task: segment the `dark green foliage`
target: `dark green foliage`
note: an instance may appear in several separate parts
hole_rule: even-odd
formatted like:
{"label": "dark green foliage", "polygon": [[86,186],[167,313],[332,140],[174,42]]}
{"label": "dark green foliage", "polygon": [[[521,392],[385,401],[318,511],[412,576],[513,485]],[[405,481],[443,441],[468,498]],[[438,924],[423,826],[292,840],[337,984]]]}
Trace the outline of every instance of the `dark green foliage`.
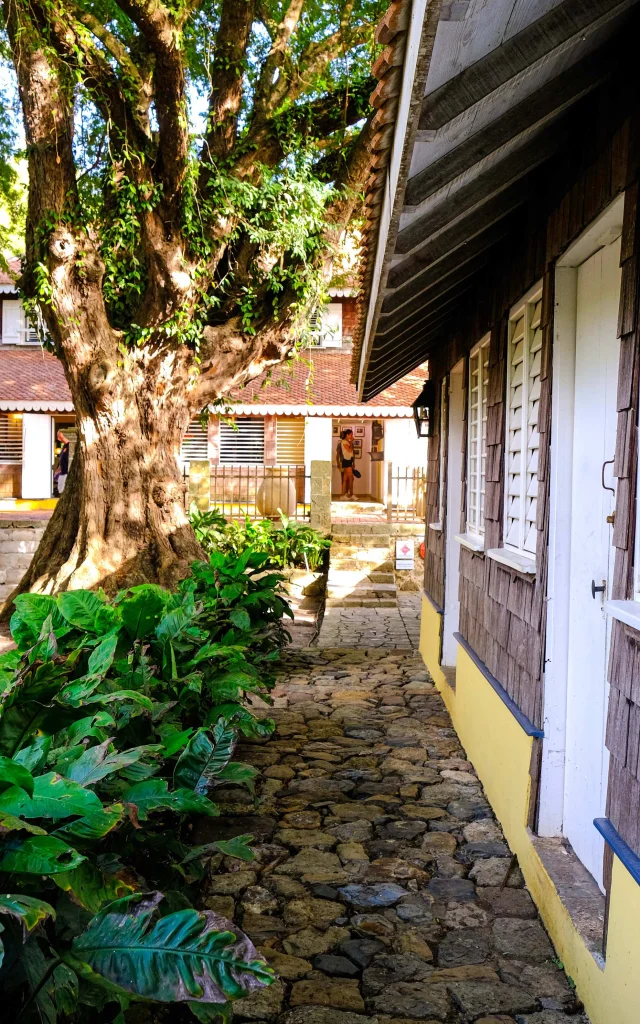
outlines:
{"label": "dark green foliage", "polygon": [[265,567],[282,569],[296,567],[304,567],[312,571],[318,570],[332,541],[306,524],[295,522],[281,512],[279,524],[267,519],[252,521],[247,517],[244,523],[236,521],[227,521],[217,508],[202,513],[193,507],[190,513],[190,518],[200,544],[208,554],[215,551],[240,555],[249,548],[266,553]]}
{"label": "dark green foliage", "polygon": [[242,703],[246,691],[268,700],[271,662],[287,639],[280,620],[289,608],[278,592],[279,575],[260,572],[265,557],[247,550],[242,556],[214,554],[209,563],[198,563],[175,595],[151,584],[133,587],[109,602],[102,593],[71,591],[54,596],[20,595],[10,626],[19,650],[0,657],[0,932],[3,945],[0,984],[10,1020],[88,1020],[83,1006],[127,1005],[131,998],[194,1003],[193,1014],[200,1003],[219,1007],[272,980],[272,974],[243,933],[219,916],[191,908],[212,855],[251,859],[250,835],[193,849],[189,843],[189,815],[216,815],[215,792],[218,784],[252,786],[255,769],[232,759],[238,729],[249,735],[269,734],[271,720],[256,717]]}

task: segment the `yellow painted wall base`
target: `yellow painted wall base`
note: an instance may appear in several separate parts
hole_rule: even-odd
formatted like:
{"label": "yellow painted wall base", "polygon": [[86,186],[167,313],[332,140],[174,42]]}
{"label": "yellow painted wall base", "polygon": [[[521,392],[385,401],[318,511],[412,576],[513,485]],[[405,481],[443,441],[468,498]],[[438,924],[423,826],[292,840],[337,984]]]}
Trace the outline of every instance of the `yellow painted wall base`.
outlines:
{"label": "yellow painted wall base", "polygon": [[531,786],[530,769],[533,743],[462,647],[458,649],[455,691],[448,685],[439,664],[441,617],[427,599],[423,597],[420,643],[420,652],[426,665],[443,697],[468,758],[474,765],[512,851],[516,854],[528,887],[568,974],[573,978],[592,1024],[640,1024],[640,888],[620,861],[614,856],[606,964],[602,968],[585,946],[537,852],[527,825]]}

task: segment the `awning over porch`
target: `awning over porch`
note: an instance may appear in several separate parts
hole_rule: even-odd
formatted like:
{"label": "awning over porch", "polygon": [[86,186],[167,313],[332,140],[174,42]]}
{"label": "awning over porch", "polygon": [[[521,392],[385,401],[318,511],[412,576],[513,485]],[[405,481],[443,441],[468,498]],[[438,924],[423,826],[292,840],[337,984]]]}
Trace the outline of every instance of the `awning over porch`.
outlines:
{"label": "awning over porch", "polygon": [[594,92],[635,61],[631,49],[638,32],[638,0],[463,0],[452,4],[434,0],[395,0],[380,26],[378,39],[388,46],[373,68],[380,82],[373,96],[380,128],[373,141],[372,172],[368,185],[368,216],[358,324],[354,341],[352,376],[361,400],[369,401],[429,355],[451,328],[454,317],[505,239],[526,226],[526,217],[535,214],[536,198],[549,193],[566,160],[570,162],[577,135],[594,129],[590,111]]}

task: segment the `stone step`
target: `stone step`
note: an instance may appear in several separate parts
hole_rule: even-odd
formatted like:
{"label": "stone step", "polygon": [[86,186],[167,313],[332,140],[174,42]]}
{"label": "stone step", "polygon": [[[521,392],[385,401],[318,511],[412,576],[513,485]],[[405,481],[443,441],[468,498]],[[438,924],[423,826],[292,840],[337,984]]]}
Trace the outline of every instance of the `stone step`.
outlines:
{"label": "stone step", "polygon": [[367,578],[373,583],[378,584],[395,584],[395,578],[393,572],[378,571],[370,571]]}
{"label": "stone step", "polygon": [[397,591],[395,584],[372,584],[365,580],[355,584],[334,582],[330,582],[328,587],[327,594],[328,597],[345,597],[349,596],[368,597],[396,597]]}
{"label": "stone step", "polygon": [[368,608],[397,608],[397,601],[392,598],[360,598],[351,596],[337,598],[331,597],[326,599],[326,608],[355,608],[359,607]]}

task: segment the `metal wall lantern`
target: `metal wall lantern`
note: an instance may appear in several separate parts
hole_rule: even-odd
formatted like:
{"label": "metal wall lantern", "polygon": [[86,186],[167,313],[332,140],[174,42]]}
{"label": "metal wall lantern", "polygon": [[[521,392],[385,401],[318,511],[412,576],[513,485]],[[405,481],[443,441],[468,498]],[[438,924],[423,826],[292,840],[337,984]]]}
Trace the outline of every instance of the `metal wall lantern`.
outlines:
{"label": "metal wall lantern", "polygon": [[434,416],[436,397],[436,391],[434,382],[427,379],[424,383],[422,391],[412,406],[413,410],[413,415],[418,437],[431,437],[433,433],[434,423]]}

